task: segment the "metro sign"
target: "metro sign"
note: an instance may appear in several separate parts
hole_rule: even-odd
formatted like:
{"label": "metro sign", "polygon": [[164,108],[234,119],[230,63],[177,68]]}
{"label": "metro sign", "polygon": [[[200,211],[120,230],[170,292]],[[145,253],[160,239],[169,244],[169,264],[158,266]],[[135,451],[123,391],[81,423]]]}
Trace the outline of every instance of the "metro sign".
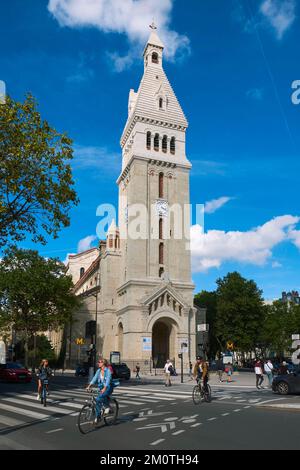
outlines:
{"label": "metro sign", "polygon": [[82,338],[77,338],[75,341],[76,344],[79,345],[83,345],[85,344],[85,340]]}

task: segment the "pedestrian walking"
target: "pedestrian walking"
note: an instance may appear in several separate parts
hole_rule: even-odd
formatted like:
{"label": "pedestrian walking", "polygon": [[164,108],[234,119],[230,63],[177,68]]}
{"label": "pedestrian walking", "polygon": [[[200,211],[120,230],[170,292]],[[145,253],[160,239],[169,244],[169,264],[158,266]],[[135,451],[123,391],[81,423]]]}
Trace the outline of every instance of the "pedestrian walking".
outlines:
{"label": "pedestrian walking", "polygon": [[174,368],[170,360],[168,359],[164,367],[165,373],[165,386],[172,386],[170,377],[173,372],[174,372]]}
{"label": "pedestrian walking", "polygon": [[136,373],[136,377],[137,379],[141,379],[140,374],[139,376],[140,370],[140,366],[138,362],[135,368]]}
{"label": "pedestrian walking", "polygon": [[233,382],[232,381],[232,377],[231,379],[233,372],[233,367],[231,363],[229,362],[228,362],[225,368],[225,371],[227,375],[227,383]]}
{"label": "pedestrian walking", "polygon": [[273,379],[274,367],[270,359],[268,359],[268,360],[264,365],[264,371],[268,378],[270,388],[272,386]]}
{"label": "pedestrian walking", "polygon": [[261,389],[263,387],[261,386],[264,380],[263,373],[263,368],[262,363],[260,360],[256,360],[254,367],[254,369],[256,376],[256,387],[257,389]]}
{"label": "pedestrian walking", "polygon": [[223,381],[224,365],[222,358],[221,360],[220,358],[217,362],[217,366],[216,364],[217,370],[217,374],[219,378],[219,382],[222,383]]}

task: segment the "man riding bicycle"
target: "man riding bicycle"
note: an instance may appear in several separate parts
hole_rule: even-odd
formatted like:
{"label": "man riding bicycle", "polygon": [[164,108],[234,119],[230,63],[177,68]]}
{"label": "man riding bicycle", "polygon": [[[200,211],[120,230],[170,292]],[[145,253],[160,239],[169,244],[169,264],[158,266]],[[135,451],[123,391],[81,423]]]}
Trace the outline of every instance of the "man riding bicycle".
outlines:
{"label": "man riding bicycle", "polygon": [[204,388],[205,388],[208,382],[209,378],[208,370],[208,366],[205,360],[200,356],[198,356],[194,368],[193,375],[198,384],[202,378]]}
{"label": "man riding bicycle", "polygon": [[113,390],[112,379],[112,375],[111,371],[108,366],[108,361],[105,359],[99,359],[98,364],[99,368],[87,388],[88,392],[92,385],[98,384],[99,390],[99,394],[96,400],[96,411],[97,415],[96,422],[100,416],[101,410],[103,405],[106,405],[105,414],[108,414],[110,410],[108,406],[108,397],[112,394]]}

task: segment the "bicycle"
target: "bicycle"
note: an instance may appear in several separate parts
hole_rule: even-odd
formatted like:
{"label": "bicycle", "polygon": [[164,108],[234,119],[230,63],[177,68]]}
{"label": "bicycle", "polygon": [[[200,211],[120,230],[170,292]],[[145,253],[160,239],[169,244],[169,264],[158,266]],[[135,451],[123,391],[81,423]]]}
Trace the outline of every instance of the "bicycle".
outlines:
{"label": "bicycle", "polygon": [[197,384],[193,389],[192,396],[194,404],[197,405],[203,402],[204,401],[208,403],[212,402],[211,401],[211,388],[209,384],[208,383],[202,384],[201,383],[201,379],[197,379]]}
{"label": "bicycle", "polygon": [[43,379],[42,381],[41,379],[42,385],[41,396],[41,403],[45,408],[47,404],[47,386],[49,382],[48,379]]}
{"label": "bicycle", "polygon": [[96,396],[97,392],[92,389],[89,393],[91,394],[89,400],[86,400],[86,404],[82,408],[78,416],[78,422],[77,422],[79,430],[82,434],[87,434],[92,431],[96,428],[104,421],[105,425],[112,425],[116,422],[118,415],[119,410],[119,406],[117,400],[111,397],[107,397],[108,401],[109,412],[110,413],[106,414],[106,408],[103,404],[100,413],[100,415],[97,420],[96,405]]}

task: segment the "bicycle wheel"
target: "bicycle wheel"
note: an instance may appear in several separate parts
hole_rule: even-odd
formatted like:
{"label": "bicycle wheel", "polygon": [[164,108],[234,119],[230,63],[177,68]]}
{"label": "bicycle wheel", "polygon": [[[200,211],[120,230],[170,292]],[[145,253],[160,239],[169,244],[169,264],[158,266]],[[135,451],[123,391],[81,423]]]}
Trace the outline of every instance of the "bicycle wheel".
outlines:
{"label": "bicycle wheel", "polygon": [[44,387],[42,388],[41,397],[41,403],[45,408],[46,406],[46,388]]}
{"label": "bicycle wheel", "polygon": [[106,425],[111,425],[115,424],[116,421],[118,416],[119,407],[118,402],[114,399],[110,399],[109,404],[110,411],[108,415],[104,415],[104,421]]}
{"label": "bicycle wheel", "polygon": [[211,402],[211,388],[209,384],[206,384],[204,391],[204,400],[209,403]]}
{"label": "bicycle wheel", "polygon": [[193,389],[192,396],[194,404],[197,405],[201,403],[202,399],[201,392],[198,385],[195,385]]}
{"label": "bicycle wheel", "polygon": [[95,425],[96,415],[96,411],[94,407],[88,404],[87,404],[85,405],[84,405],[80,412],[78,416],[78,426],[79,430],[82,434],[86,434],[90,432],[94,429]]}

